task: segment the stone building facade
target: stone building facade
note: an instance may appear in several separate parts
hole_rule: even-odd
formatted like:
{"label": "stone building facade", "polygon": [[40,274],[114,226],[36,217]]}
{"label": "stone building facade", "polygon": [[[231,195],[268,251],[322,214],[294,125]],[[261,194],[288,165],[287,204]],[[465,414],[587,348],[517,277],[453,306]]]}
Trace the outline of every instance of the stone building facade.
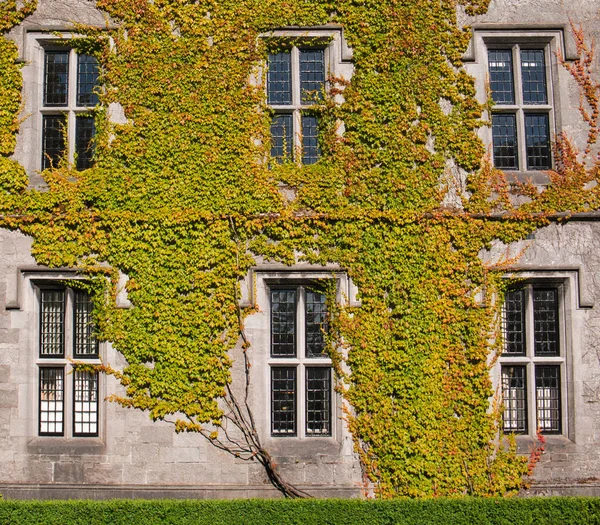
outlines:
{"label": "stone building facade", "polygon": [[[40,268],[31,255],[31,240],[20,233],[2,230],[0,238],[0,493],[10,498],[219,497],[268,497],[277,495],[260,464],[235,459],[194,434],[176,434],[169,423],[152,423],[146,415],[102,400],[120,389],[114,378],[101,376],[90,388],[89,379],[69,374],[71,358],[87,351],[78,347],[77,316],[86,309],[78,301],[78,289],[64,284],[78,279],[73,270]],[[513,270],[525,284],[511,295],[510,320],[511,348],[493,370],[494,383],[505,390],[509,412],[505,420],[508,430],[519,430],[518,445],[527,454],[535,439],[536,415],[548,432],[546,450],[536,470],[532,494],[600,494],[600,305],[600,261],[596,247],[600,245],[600,215],[589,213],[544,228],[514,247],[496,246],[484,257],[495,258],[522,253]],[[512,86],[513,96],[496,102],[491,127],[479,131],[500,167],[505,166],[521,179],[531,178],[543,186],[552,155],[543,148],[557,132],[565,131],[583,148],[586,136],[578,110],[580,93],[570,76],[557,62],[556,53],[573,60],[576,52],[569,25],[571,20],[597,41],[600,34],[600,1],[596,0],[492,0],[488,13],[474,18],[460,14],[460,23],[472,26],[473,38],[464,59],[466,70],[476,78],[479,100],[486,101],[485,81]],[[351,438],[343,422],[341,405],[321,372],[330,373],[329,361],[295,363],[301,371],[310,369],[318,389],[330,396],[327,417],[300,410],[298,437],[283,439],[287,422],[270,414],[268,398],[275,380],[268,375],[281,363],[264,352],[256,355],[251,400],[258,414],[257,427],[287,480],[317,497],[360,497],[363,482]],[[10,33],[24,61],[24,115],[15,156],[26,168],[33,187],[40,186],[40,159],[51,150],[52,105],[44,96],[45,57],[54,50],[55,31],[68,36],[75,22],[104,26],[105,17],[84,0],[40,0],[38,10]],[[303,285],[308,279],[335,278],[341,300],[356,301],[356,290],[341,270],[306,266],[289,267],[258,265],[247,279],[246,301],[254,300],[266,308],[248,319],[246,330],[254,348],[268,347],[273,327],[268,317],[268,301],[292,301],[304,323],[309,301],[318,310],[319,298],[311,297]],[[339,77],[352,77],[351,55],[338,28],[315,28],[313,37],[328,39],[328,64]],[[51,315],[57,289],[65,309],[61,335],[67,351],[58,355],[40,348],[44,328],[39,317]],[[124,359],[105,342],[88,354],[120,367]],[[61,407],[49,406],[54,394],[39,385],[59,385],[63,394]],[[81,110],[77,101],[67,101],[64,111],[75,122]],[[60,379],[40,379],[41,370],[62,370]],[[268,296],[287,280],[286,295]],[[85,407],[77,401],[82,389],[88,391]],[[546,96],[533,102],[522,94],[527,90],[535,96]],[[298,391],[299,403],[303,402],[308,391]],[[112,118],[119,119],[119,108],[111,108]],[[529,148],[533,139],[539,147],[532,153]],[[122,308],[128,308],[126,296],[120,298]]]}

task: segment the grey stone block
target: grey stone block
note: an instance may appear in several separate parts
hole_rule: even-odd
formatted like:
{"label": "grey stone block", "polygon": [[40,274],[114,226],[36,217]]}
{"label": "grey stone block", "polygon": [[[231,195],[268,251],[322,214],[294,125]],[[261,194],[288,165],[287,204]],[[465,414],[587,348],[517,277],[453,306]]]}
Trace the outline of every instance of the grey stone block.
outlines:
{"label": "grey stone block", "polygon": [[16,387],[8,387],[4,386],[6,387],[0,390],[0,408],[18,408],[18,392]]}
{"label": "grey stone block", "polygon": [[54,464],[54,477],[53,481],[59,483],[84,483],[84,465],[81,463],[67,463],[63,462]]}

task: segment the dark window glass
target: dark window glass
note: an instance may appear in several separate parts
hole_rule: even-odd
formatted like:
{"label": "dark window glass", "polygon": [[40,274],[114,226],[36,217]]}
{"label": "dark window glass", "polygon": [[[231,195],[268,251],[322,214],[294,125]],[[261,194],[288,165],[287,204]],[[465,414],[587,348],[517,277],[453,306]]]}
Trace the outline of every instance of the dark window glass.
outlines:
{"label": "dark window glass", "polygon": [[561,431],[561,410],[560,387],[560,365],[542,366],[537,365],[535,369],[536,397],[537,424],[542,432],[551,433],[557,433]]}
{"label": "dark window glass", "polygon": [[78,370],[74,370],[73,375],[74,400],[73,413],[73,436],[98,436],[98,375],[93,372]]}
{"label": "dark window glass", "polygon": [[327,329],[326,321],[327,319],[327,311],[326,298],[324,294],[308,290],[307,289],[306,294],[305,336],[306,342],[306,357],[310,358],[317,357],[326,357],[324,353],[324,333]]}
{"label": "dark window glass", "polygon": [[291,54],[288,50],[283,52],[273,53],[269,54],[268,61],[267,88],[267,95],[268,103],[274,105],[290,105],[292,101],[291,74]]}
{"label": "dark window glass", "polygon": [[490,81],[490,86],[494,102],[501,104],[514,104],[514,86],[512,56],[512,50],[509,49],[505,50],[488,50],[488,58]]}
{"label": "dark window glass", "polygon": [[528,169],[550,169],[551,165],[549,129],[548,118],[548,114],[533,114],[525,113],[525,120],[526,143],[527,159],[527,165]]}
{"label": "dark window glass", "polygon": [[318,118],[310,115],[302,115],[302,161],[304,165],[314,164],[319,158],[320,154],[318,140]]}
{"label": "dark window glass", "polygon": [[69,61],[69,51],[46,51],[44,65],[44,106],[53,107],[68,106],[68,83]]}
{"label": "dark window glass", "polygon": [[39,435],[63,435],[64,429],[64,369],[61,367],[48,368],[48,367],[39,368]]}
{"label": "dark window glass", "polygon": [[74,355],[78,357],[97,357],[98,353],[98,349],[97,342],[94,335],[94,327],[92,315],[93,313],[93,304],[89,294],[87,292],[76,290],[74,293]]}
{"label": "dark window glass", "polygon": [[331,368],[327,367],[306,367],[306,435],[331,435],[331,415],[330,402],[331,396]]}
{"label": "dark window glass", "polygon": [[527,399],[526,370],[525,366],[503,366],[501,370],[501,378],[503,405],[504,409],[503,414],[503,430],[506,432],[527,432]]}
{"label": "dark window glass", "polygon": [[98,102],[98,97],[95,91],[98,81],[98,64],[96,59],[92,56],[84,54],[79,54],[78,59],[77,84],[77,106],[83,106],[90,107],[95,106]]}
{"label": "dark window glass", "polygon": [[514,170],[518,169],[518,155],[517,140],[516,119],[514,114],[493,114],[492,119],[493,149],[494,165],[497,168],[509,170]]}
{"label": "dark window glass", "polygon": [[303,105],[312,104],[322,99],[325,79],[324,54],[324,49],[299,49],[300,59],[300,77],[301,101]]}
{"label": "dark window glass", "polygon": [[77,157],[76,162],[76,166],[77,170],[83,170],[92,167],[93,163],[94,147],[94,143],[93,139],[95,134],[95,126],[94,117],[88,116],[76,116],[76,145],[75,152]]}
{"label": "dark window glass", "polygon": [[40,357],[64,357],[64,333],[65,311],[65,294],[64,290],[42,290],[40,292]]}
{"label": "dark window glass", "polygon": [[547,104],[546,74],[545,67],[544,50],[533,50],[523,49],[521,52],[521,67],[522,77],[523,99],[523,104]]}
{"label": "dark window glass", "polygon": [[296,367],[272,367],[271,372],[271,433],[274,435],[296,435]]}
{"label": "dark window glass", "polygon": [[292,129],[293,116],[290,114],[277,114],[273,116],[271,124],[271,157],[275,159],[278,163],[282,163],[286,159],[291,159],[292,154],[293,138]]}
{"label": "dark window glass", "polygon": [[66,117],[63,115],[44,115],[42,125],[42,169],[46,169],[58,165],[65,152]]}
{"label": "dark window glass", "polygon": [[296,357],[296,352],[295,344],[296,340],[296,289],[281,290],[271,290],[271,357]]}
{"label": "dark window glass", "polygon": [[559,356],[558,306],[557,289],[534,289],[533,294],[534,326],[534,337],[535,341],[534,352],[535,356]]}
{"label": "dark window glass", "polygon": [[511,290],[506,293],[504,307],[504,339],[505,345],[504,354],[525,355],[525,315],[524,290]]}

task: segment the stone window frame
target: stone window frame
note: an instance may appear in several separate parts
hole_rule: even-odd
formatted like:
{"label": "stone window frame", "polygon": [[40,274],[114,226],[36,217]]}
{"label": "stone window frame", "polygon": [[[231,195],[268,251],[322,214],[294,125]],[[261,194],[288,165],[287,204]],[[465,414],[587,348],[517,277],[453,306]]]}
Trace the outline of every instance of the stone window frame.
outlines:
{"label": "stone window frame", "polygon": [[[77,146],[77,117],[94,117],[94,106],[82,106],[77,104],[77,80],[78,54],[76,50],[69,45],[69,40],[77,36],[68,30],[51,32],[35,31],[27,32],[25,36],[25,64],[23,68],[24,100],[27,118],[21,126],[20,133],[25,154],[22,163],[29,173],[41,171],[44,167],[43,163],[44,147],[44,118],[64,115],[66,119],[66,128],[65,145],[67,152],[67,158],[69,165],[76,169],[75,157]],[[45,56],[47,51],[69,51],[68,90],[68,96],[67,105],[59,106],[48,106],[44,104],[45,75]]]}
{"label": "stone window frame", "polygon": [[[101,373],[97,377],[97,419],[96,432],[75,435],[75,418],[74,371],[73,362],[83,362],[93,365],[101,364],[105,349],[103,343],[97,343],[97,354],[88,358],[73,354],[73,323],[72,319],[73,293],[69,283],[86,281],[76,271],[68,269],[54,270],[19,270],[23,280],[23,292],[17,292],[19,307],[32,313],[30,336],[31,388],[31,399],[32,428],[30,432],[32,438],[31,445],[56,444],[84,444],[94,446],[103,445],[103,437],[105,430],[105,381]],[[40,301],[42,289],[53,290],[62,289],[66,291],[65,302],[66,323],[64,329],[64,355],[55,357],[40,357],[40,318],[41,312]],[[63,433],[40,433],[40,372],[41,368],[63,368]],[[10,304],[11,309],[18,306]]]}
{"label": "stone window frame", "polygon": [[[246,336],[251,342],[251,378],[253,405],[257,415],[256,419],[257,429],[264,443],[278,453],[287,454],[290,446],[299,447],[309,455],[325,451],[339,450],[344,432],[342,400],[335,390],[332,375],[331,418],[331,431],[328,436],[318,435],[306,436],[302,433],[291,436],[271,436],[271,364],[278,364],[279,359],[270,359],[270,287],[330,280],[334,280],[336,284],[336,302],[341,305],[360,306],[357,296],[358,291],[345,272],[338,269],[312,265],[296,265],[291,268],[279,265],[252,268],[242,283],[240,305],[244,308],[251,308],[255,312],[246,318],[245,323]],[[324,365],[331,366],[330,360],[322,360]]]}
{"label": "stone window frame", "polygon": [[[525,367],[527,387],[526,408],[527,415],[526,430],[522,432],[515,432],[505,429],[505,433],[513,433],[519,438],[535,439],[537,434],[536,415],[535,366],[555,365],[560,367],[560,430],[556,432],[542,432],[547,439],[567,438],[574,441],[574,378],[575,344],[573,334],[575,310],[587,307],[579,297],[579,305],[573,295],[581,285],[578,281],[580,277],[576,272],[555,270],[524,270],[505,276],[517,281],[508,288],[515,290],[521,288],[526,289],[525,310],[526,351],[525,355],[519,356],[500,353],[492,370],[492,378],[498,397],[502,401],[502,367],[517,366]],[[536,289],[553,289],[557,291],[558,307],[558,335],[559,355],[554,357],[540,357],[534,356],[533,316],[532,291]],[[501,321],[504,329],[504,308]]]}
{"label": "stone window frame", "polygon": [[[302,126],[301,119],[304,114],[311,117],[311,105],[302,104],[302,96],[299,83],[299,64],[298,55],[299,49],[324,49],[325,80],[324,84],[326,93],[330,90],[329,78],[340,78],[349,81],[353,73],[352,56],[352,51],[348,46],[343,34],[343,28],[336,26],[317,26],[315,27],[292,27],[277,29],[263,34],[259,37],[266,42],[269,49],[270,41],[276,42],[278,47],[291,49],[292,61],[292,81],[293,99],[292,104],[280,105],[272,105],[268,103],[268,63],[264,63],[258,68],[256,76],[250,79],[250,84],[263,86],[267,107],[272,108],[274,118],[278,116],[287,114],[292,115],[292,129],[291,160],[297,164],[303,165],[302,137],[300,130]],[[334,102],[338,104],[343,102],[341,91],[334,96]],[[343,123],[338,123],[338,133],[343,134]]]}
{"label": "stone window frame", "polygon": [[[567,60],[575,60],[577,56],[572,42],[564,39],[567,29],[565,25],[533,27],[529,25],[481,23],[473,26],[473,35],[468,49],[463,58],[466,70],[475,77],[479,102],[485,103],[489,94],[489,78],[488,49],[511,48],[518,47],[544,49],[546,64],[546,80],[548,95],[548,104],[540,107],[540,112],[549,114],[550,146],[562,129],[560,86],[558,84],[560,66],[557,59],[557,54],[562,55]],[[548,183],[547,170],[526,169],[525,137],[522,119],[518,119],[519,170],[504,170],[511,178],[522,182],[531,181],[536,184],[544,185]],[[525,107],[535,113],[535,106],[516,105],[495,105],[491,114],[518,112],[522,117]],[[491,125],[481,128],[479,134],[493,159],[492,147],[493,143]],[[554,158],[550,169],[555,169]],[[489,120],[491,124],[491,115],[487,114]],[[517,65],[513,60],[513,69]],[[515,89],[519,86],[515,83]]]}

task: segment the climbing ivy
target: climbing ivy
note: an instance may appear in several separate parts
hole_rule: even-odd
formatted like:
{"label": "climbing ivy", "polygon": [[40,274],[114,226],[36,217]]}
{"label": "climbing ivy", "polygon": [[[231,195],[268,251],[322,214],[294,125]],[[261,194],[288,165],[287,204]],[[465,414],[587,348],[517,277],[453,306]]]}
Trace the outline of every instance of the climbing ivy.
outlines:
{"label": "climbing ivy", "polygon": [[[546,222],[553,212],[596,208],[598,189],[583,190],[596,174],[577,163],[573,152],[567,169],[552,176],[555,184],[541,194],[527,185],[512,186],[484,160],[484,149],[476,134],[484,107],[476,102],[474,82],[461,68],[460,58],[471,35],[456,25],[457,7],[473,14],[485,12],[488,0],[396,0],[327,2],[322,0],[97,0],[97,7],[109,15],[115,29],[76,28],[83,37],[69,43],[96,55],[101,65],[101,104],[97,109],[96,166],[79,173],[65,162],[43,172],[47,190],[28,189],[24,170],[11,158],[18,122],[20,79],[14,44],[0,39],[0,174],[2,227],[17,228],[33,238],[33,254],[40,265],[76,267],[89,274],[96,285],[98,333],[126,357],[127,367],[116,373],[127,395],[113,398],[125,406],[148,411],[153,420],[175,415],[178,430],[202,431],[222,422],[222,404],[230,379],[231,352],[243,334],[244,313],[239,310],[239,282],[259,258],[286,262],[335,263],[345,270],[360,290],[361,307],[332,306],[329,340],[342,394],[348,405],[346,419],[366,475],[380,496],[504,495],[518,490],[528,466],[498,431],[499,404],[491,410],[490,353],[497,351],[498,308],[502,301],[501,264],[486,264],[479,255],[494,240],[515,241]],[[331,92],[344,92],[342,105],[326,98],[320,106],[322,158],[314,166],[269,163],[269,111],[260,79],[269,43],[261,36],[278,27],[326,26],[341,27],[353,52],[354,74],[350,82],[330,77]],[[28,12],[5,2],[1,7],[4,33]],[[118,270],[128,276],[126,290],[133,309],[116,308]],[[530,202],[515,210],[511,193],[520,190]],[[125,117],[120,121],[109,116],[120,106]],[[282,184],[295,192],[293,200],[285,197]],[[244,353],[262,351],[243,344]]]}

